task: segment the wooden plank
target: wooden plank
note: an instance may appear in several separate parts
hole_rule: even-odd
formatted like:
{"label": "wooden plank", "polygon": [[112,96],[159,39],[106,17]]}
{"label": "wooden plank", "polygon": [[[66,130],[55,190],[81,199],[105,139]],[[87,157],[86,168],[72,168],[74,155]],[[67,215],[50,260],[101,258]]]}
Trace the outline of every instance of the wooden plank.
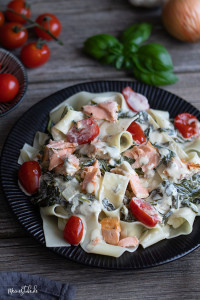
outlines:
{"label": "wooden plank", "polygon": [[72,262],[60,256],[37,244],[30,238],[20,239],[13,239],[12,243],[8,240],[2,240],[0,247],[0,271],[18,271],[22,270],[28,273],[35,274],[64,282],[68,281],[77,287],[76,299],[92,299],[102,300],[105,296],[109,299],[180,299],[181,296],[184,299],[197,299],[200,294],[200,288],[198,282],[200,278],[198,265],[199,259],[199,249],[189,255],[181,259],[159,267],[135,271],[130,270],[122,271],[107,270],[89,267]]}
{"label": "wooden plank", "polygon": [[[51,53],[51,57],[48,63],[41,68],[28,70],[29,80],[32,82],[49,81],[69,80],[77,80],[81,75],[82,80],[89,80],[95,77],[102,78],[110,78],[113,74],[113,67],[101,67],[99,63],[91,59],[84,54],[82,50],[83,44],[86,38],[95,34],[102,33],[108,33],[118,36],[122,30],[133,23],[145,21],[154,24],[152,36],[149,41],[163,44],[169,51],[173,60],[176,72],[178,73],[200,71],[200,63],[199,59],[200,51],[198,44],[191,44],[180,42],[169,36],[163,28],[161,23],[159,10],[145,10],[133,8],[128,2],[122,1],[95,1],[91,7],[91,0],[83,1],[76,0],[73,4],[69,1],[59,1],[59,3],[48,0],[44,2],[39,1],[32,4],[32,18],[35,19],[39,12],[46,12],[46,7],[50,7],[53,12],[58,16],[62,23],[63,30],[60,37],[65,43],[63,47],[54,43],[50,43]],[[117,77],[125,77],[126,73],[123,71],[116,71]],[[31,31],[30,37],[35,40],[35,35]],[[20,50],[13,52],[18,55]],[[3,3],[7,2],[4,0]]]}

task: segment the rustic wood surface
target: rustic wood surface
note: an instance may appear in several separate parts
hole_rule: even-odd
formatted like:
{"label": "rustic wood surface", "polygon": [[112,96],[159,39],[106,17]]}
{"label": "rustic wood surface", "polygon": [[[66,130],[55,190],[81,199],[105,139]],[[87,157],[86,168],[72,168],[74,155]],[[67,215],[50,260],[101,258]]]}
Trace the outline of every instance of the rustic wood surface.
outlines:
{"label": "rustic wood surface", "polygon": [[[47,0],[43,1],[31,0],[33,20],[39,14],[46,12],[51,12],[58,16],[62,23],[63,29],[60,37],[66,44],[62,47],[52,42],[50,43],[51,57],[47,64],[37,69],[28,70],[29,82],[28,90],[24,100],[17,108],[6,116],[0,119],[0,151],[10,130],[21,115],[29,108],[43,98],[61,89],[79,82],[104,79],[131,80],[130,75],[123,71],[117,71],[111,67],[101,66],[96,62],[84,55],[81,49],[84,40],[91,35],[104,32],[117,35],[128,26],[135,22],[148,21],[154,25],[151,41],[162,43],[170,51],[175,67],[175,71],[179,78],[179,83],[164,88],[184,98],[200,110],[200,44],[190,44],[179,42],[168,35],[163,28],[160,19],[160,10],[147,10],[134,8],[125,0],[57,0]],[[77,287],[76,299],[159,299],[200,299],[200,289],[199,285],[200,279],[199,267],[200,263],[200,248],[176,261],[158,267],[135,271],[116,271],[99,269],[85,266],[75,263],[61,257],[38,244],[34,239],[30,237],[14,218],[12,213],[1,190],[0,193],[0,271],[20,271],[45,276],[51,279],[70,282]],[[8,1],[4,0],[0,2],[4,10]],[[19,54],[19,50],[13,53]],[[33,32],[30,37],[34,38]]]}

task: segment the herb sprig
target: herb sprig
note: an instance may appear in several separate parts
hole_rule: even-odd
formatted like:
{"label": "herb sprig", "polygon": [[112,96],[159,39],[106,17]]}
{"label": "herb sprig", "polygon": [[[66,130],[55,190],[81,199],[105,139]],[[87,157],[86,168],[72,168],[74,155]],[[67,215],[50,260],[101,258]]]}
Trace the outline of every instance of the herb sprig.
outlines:
{"label": "herb sprig", "polygon": [[127,28],[122,34],[120,40],[109,34],[97,34],[87,39],[84,44],[84,51],[89,55],[103,64],[109,64],[114,65],[117,70],[123,68],[131,70],[135,78],[148,84],[155,85],[166,85],[175,83],[178,79],[173,72],[173,64],[169,53],[163,45],[156,43],[152,43],[141,45],[143,43],[150,37],[152,29],[152,25],[148,23],[138,23]]}

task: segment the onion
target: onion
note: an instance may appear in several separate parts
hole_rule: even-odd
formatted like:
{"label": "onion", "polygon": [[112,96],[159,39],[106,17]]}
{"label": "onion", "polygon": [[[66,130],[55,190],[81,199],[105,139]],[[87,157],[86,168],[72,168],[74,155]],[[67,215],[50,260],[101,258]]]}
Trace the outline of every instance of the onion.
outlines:
{"label": "onion", "polygon": [[200,40],[200,0],[169,0],[163,5],[162,16],[162,20],[165,27],[168,32],[173,36],[180,40],[190,42],[195,42]]}

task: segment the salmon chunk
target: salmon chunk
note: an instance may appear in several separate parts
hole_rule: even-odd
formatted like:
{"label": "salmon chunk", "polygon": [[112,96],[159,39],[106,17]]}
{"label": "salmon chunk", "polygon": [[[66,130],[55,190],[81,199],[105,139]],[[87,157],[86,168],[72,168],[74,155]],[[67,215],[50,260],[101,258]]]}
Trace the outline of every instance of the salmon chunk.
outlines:
{"label": "salmon chunk", "polygon": [[81,178],[84,178],[83,182],[81,184],[81,188],[83,192],[90,193],[94,193],[98,185],[98,179],[101,175],[100,169],[99,168],[99,164],[97,160],[93,163],[93,166],[87,167],[84,168],[81,174]]}
{"label": "salmon chunk", "polygon": [[79,159],[74,155],[69,154],[69,156],[67,155],[68,156],[64,159],[68,161],[64,162],[64,161],[54,169],[55,173],[58,175],[67,175],[72,176],[80,169],[79,164]]}
{"label": "salmon chunk", "polygon": [[[76,143],[72,143],[66,142],[62,140],[54,141],[50,140],[50,142],[47,146],[48,148],[52,148],[57,150],[60,149],[66,149],[70,148],[71,149],[75,148],[76,150],[76,147],[79,145]],[[74,151],[74,150],[70,150],[73,151]]]}
{"label": "salmon chunk", "polygon": [[158,166],[160,159],[160,155],[158,151],[155,147],[153,147],[151,143],[149,141],[145,144],[143,144],[139,146],[135,146],[131,149],[124,152],[123,155],[127,157],[135,159],[135,161],[133,165],[131,166],[134,168],[142,168],[143,173],[147,173],[152,170],[156,167]]}
{"label": "salmon chunk", "polygon": [[101,226],[101,230],[104,241],[109,244],[114,245],[118,245],[119,241],[120,233],[121,232],[120,219],[116,217],[109,217],[105,218],[100,222]]}
{"label": "salmon chunk", "polygon": [[131,189],[136,197],[141,198],[147,198],[149,195],[147,188],[143,187],[143,186],[137,173],[133,170],[128,162],[124,162],[119,166],[111,170],[112,173],[114,173],[129,177],[129,184]]}
{"label": "salmon chunk", "polygon": [[60,165],[63,164],[65,158],[75,151],[78,144],[65,142],[62,140],[58,141],[54,141],[50,140],[50,143],[46,145],[44,150],[43,161],[41,162],[45,163],[49,161],[49,169],[50,171]]}
{"label": "salmon chunk", "polygon": [[133,237],[128,237],[124,238],[119,241],[118,246],[130,248],[128,247],[135,247],[139,245],[139,241],[137,237],[135,236]]}
{"label": "salmon chunk", "polygon": [[112,101],[106,101],[108,102],[104,102],[97,104],[99,105],[89,105],[83,106],[83,112],[88,115],[97,120],[105,120],[110,122],[114,122],[117,121],[117,112],[119,109],[118,105],[116,102]]}
{"label": "salmon chunk", "polygon": [[68,149],[64,149],[60,150],[50,149],[49,154],[49,171],[53,170],[55,168],[59,165],[63,163],[65,159],[70,153],[69,154]]}

